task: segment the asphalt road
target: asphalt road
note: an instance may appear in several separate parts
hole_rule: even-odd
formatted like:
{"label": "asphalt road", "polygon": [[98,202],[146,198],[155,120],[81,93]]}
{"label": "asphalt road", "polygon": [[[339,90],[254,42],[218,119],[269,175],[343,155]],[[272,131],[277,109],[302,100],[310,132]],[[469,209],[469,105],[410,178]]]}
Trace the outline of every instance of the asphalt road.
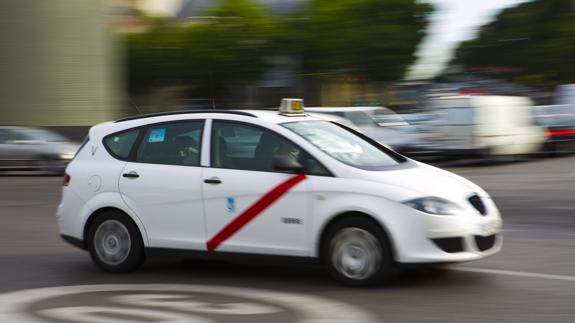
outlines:
{"label": "asphalt road", "polygon": [[[377,322],[574,322],[575,315],[575,156],[515,163],[481,166],[447,167],[482,186],[491,194],[501,210],[504,220],[504,249],[500,254],[480,261],[458,265],[444,270],[414,270],[403,273],[386,286],[364,289],[354,289],[337,285],[319,267],[272,265],[167,259],[152,261],[135,274],[117,275],[100,272],[91,263],[87,254],[67,245],[59,239],[54,214],[60,195],[60,177],[10,176],[0,178],[0,294],[0,322],[108,322],[117,323],[150,322],[292,322],[308,318],[308,322],[368,321]],[[61,287],[96,285],[87,287]]]}

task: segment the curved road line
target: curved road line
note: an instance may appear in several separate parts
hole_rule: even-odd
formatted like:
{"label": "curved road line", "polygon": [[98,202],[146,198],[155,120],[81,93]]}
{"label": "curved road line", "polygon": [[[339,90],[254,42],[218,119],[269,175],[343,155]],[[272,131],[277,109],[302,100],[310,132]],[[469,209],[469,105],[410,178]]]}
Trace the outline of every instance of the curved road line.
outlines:
{"label": "curved road line", "polygon": [[485,268],[463,267],[457,268],[452,268],[452,270],[467,272],[471,272],[480,273],[500,275],[513,276],[520,277],[535,278],[553,280],[568,281],[575,282],[575,276],[559,275],[548,274],[527,272],[506,270],[492,269]]}

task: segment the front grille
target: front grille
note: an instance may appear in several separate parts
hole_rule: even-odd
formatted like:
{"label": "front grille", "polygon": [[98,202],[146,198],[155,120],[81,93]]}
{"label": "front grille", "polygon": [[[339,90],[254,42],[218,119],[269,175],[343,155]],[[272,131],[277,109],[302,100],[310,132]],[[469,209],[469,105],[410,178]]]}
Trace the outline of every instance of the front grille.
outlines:
{"label": "front grille", "polygon": [[485,205],[484,204],[480,197],[476,194],[475,194],[468,198],[468,200],[473,207],[482,215],[486,215],[487,214]]}
{"label": "front grille", "polygon": [[493,247],[495,243],[496,235],[492,235],[484,237],[485,236],[476,236],[478,235],[474,236],[475,240],[478,250],[483,251],[487,250]]}
{"label": "front grille", "polygon": [[446,252],[451,253],[461,252],[464,251],[463,242],[463,238],[459,237],[452,237],[450,238],[443,238],[431,239],[440,249]]}

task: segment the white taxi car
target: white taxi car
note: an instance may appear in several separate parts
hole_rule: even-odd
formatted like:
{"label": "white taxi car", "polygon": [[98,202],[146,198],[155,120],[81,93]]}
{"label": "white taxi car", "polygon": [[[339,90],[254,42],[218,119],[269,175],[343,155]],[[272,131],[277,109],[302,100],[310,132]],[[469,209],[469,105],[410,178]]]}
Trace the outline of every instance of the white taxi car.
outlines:
{"label": "white taxi car", "polygon": [[495,204],[484,190],[462,177],[406,158],[354,130],[339,124],[309,116],[303,112],[301,99],[284,99],[279,113],[274,111],[190,111],[133,117],[92,127],[87,140],[66,170],[62,200],[57,213],[61,234],[65,240],[88,251],[97,266],[112,272],[128,272],[138,268],[150,252],[160,250],[198,251],[210,254],[228,255],[232,253],[314,258],[325,264],[337,280],[352,285],[366,285],[384,280],[398,264],[454,263],[479,259],[497,253],[501,248],[501,218]]}

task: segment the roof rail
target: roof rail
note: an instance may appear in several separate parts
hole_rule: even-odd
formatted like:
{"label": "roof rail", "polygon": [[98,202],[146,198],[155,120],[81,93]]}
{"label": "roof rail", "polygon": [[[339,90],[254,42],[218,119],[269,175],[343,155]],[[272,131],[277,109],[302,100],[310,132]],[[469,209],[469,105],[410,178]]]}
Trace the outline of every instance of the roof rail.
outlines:
{"label": "roof rail", "polygon": [[167,112],[146,114],[142,115],[127,117],[120,119],[115,121],[115,123],[133,120],[135,120],[153,117],[165,116],[187,114],[213,113],[218,113],[240,115],[247,116],[257,118],[257,116],[248,112],[241,111],[235,110],[221,110],[223,109],[215,110],[211,109],[209,110],[188,110]]}

